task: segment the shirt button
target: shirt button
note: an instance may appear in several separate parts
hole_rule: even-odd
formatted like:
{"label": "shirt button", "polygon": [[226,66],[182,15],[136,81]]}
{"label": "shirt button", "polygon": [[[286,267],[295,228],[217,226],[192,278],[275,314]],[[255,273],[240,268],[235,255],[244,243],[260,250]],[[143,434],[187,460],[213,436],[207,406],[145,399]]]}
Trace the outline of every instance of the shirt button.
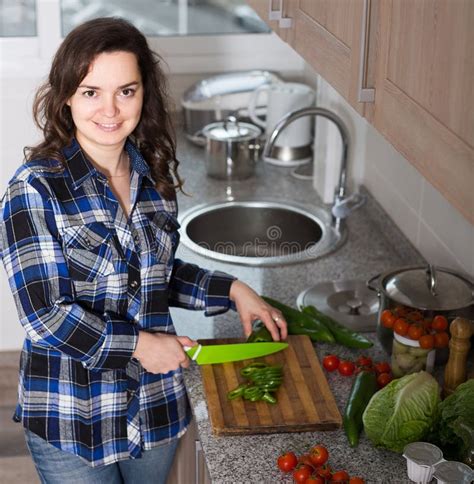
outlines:
{"label": "shirt button", "polygon": [[135,280],[134,280],[130,283],[130,287],[133,289],[136,289],[138,286],[138,282]]}

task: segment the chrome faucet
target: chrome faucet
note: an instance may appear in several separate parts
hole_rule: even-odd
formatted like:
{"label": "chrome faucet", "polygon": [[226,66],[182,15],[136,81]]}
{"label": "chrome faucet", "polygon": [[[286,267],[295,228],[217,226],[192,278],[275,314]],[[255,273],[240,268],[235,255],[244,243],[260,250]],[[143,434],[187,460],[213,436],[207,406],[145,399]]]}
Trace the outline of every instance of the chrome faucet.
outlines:
{"label": "chrome faucet", "polygon": [[341,220],[345,218],[354,210],[362,205],[365,201],[365,196],[358,193],[352,195],[348,197],[345,196],[346,190],[347,167],[349,151],[349,133],[347,128],[341,118],[331,111],[318,107],[308,107],[290,112],[281,119],[276,125],[265,145],[263,152],[263,157],[270,157],[273,146],[276,140],[283,130],[290,124],[301,117],[310,116],[321,116],[330,120],[335,124],[339,131],[342,142],[342,155],[338,186],[336,190],[334,202],[331,211],[333,219],[333,224],[336,229],[340,229]]}

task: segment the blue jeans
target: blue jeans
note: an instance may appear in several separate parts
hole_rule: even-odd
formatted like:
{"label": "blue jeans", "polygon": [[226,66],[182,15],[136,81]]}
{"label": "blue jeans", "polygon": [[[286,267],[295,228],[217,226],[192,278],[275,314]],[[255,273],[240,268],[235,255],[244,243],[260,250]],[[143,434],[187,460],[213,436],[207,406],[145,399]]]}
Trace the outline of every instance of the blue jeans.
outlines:
{"label": "blue jeans", "polygon": [[81,459],[75,455],[58,449],[27,429],[25,433],[26,442],[41,480],[42,484],[147,484],[165,484],[170,469],[173,461],[179,439],[175,439],[171,442],[143,452],[141,458],[124,460],[111,464],[94,468],[89,466]]}

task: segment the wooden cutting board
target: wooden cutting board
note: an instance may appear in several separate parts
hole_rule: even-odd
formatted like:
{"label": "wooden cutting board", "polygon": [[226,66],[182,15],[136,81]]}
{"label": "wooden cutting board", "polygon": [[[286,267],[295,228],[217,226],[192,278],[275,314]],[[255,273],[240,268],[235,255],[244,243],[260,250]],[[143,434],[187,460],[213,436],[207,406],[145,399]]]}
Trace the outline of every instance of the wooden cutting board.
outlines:
{"label": "wooden cutting board", "polygon": [[[310,339],[306,336],[288,336],[288,348],[272,355],[256,359],[229,363],[200,366],[212,429],[216,435],[228,435],[333,430],[341,427],[342,419]],[[276,395],[278,400],[276,404],[269,404],[265,402],[250,402],[239,398],[231,401],[227,400],[227,393],[246,380],[239,373],[242,367],[255,360],[264,361],[270,364],[282,364],[284,372],[283,382]],[[226,344],[244,342],[240,339],[221,339],[199,340],[203,344]]]}

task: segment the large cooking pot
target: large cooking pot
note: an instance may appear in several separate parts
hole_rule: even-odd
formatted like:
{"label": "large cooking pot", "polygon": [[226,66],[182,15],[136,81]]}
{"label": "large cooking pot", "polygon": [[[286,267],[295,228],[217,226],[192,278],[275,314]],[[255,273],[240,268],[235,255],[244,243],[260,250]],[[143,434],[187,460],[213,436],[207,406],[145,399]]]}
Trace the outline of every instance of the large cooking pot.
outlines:
{"label": "large cooking pot", "polygon": [[261,131],[259,128],[249,123],[238,122],[235,117],[230,116],[224,121],[213,123],[208,125],[202,130],[202,134],[206,140],[205,155],[208,176],[219,179],[230,180],[240,180],[248,178],[254,174],[255,170],[255,164],[258,159],[261,147],[258,141]]}
{"label": "large cooking pot", "polygon": [[[474,299],[473,294],[474,284],[466,277],[450,269],[429,265],[427,266],[415,266],[400,268],[376,275],[367,282],[367,288],[377,292],[380,300],[377,328],[377,336],[385,350],[390,354],[392,349],[393,331],[384,327],[381,323],[381,314],[386,308],[391,310],[401,306],[411,310],[421,311],[425,319],[430,319],[437,315],[443,315],[447,318],[449,323],[457,316],[469,319],[474,319]],[[440,358],[436,357],[439,363]]]}

